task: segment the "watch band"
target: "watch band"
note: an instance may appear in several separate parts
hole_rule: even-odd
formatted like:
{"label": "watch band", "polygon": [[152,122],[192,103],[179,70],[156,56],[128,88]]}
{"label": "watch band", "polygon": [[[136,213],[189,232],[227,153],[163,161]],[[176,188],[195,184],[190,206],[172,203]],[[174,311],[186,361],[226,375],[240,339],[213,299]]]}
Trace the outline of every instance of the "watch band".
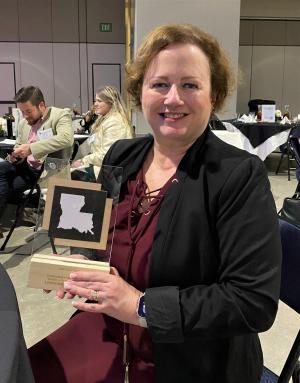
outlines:
{"label": "watch band", "polygon": [[147,324],[146,318],[142,317],[140,317],[138,318],[139,324],[139,326],[142,327],[146,328],[148,327]]}
{"label": "watch band", "polygon": [[139,325],[142,327],[147,327],[146,315],[145,300],[145,293],[142,293],[138,299],[137,304],[137,308],[136,312],[138,317]]}

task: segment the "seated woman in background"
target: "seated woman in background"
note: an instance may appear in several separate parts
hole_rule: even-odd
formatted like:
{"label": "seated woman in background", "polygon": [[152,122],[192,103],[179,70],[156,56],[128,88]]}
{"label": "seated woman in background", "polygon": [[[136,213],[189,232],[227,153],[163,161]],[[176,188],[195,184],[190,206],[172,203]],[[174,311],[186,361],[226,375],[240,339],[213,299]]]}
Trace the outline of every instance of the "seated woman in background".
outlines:
{"label": "seated woman in background", "polygon": [[[94,104],[94,110],[98,117],[92,126],[90,131],[91,135],[88,140],[90,147],[90,153],[82,158],[73,162],[71,166],[73,168],[77,168],[83,166],[93,165],[95,176],[97,178],[104,156],[112,144],[119,139],[130,138],[134,136],[133,128],[132,128],[128,119],[125,105],[120,94],[116,88],[112,86],[106,86],[96,91],[96,100]],[[81,179],[80,175],[76,172],[72,172],[72,179]]]}

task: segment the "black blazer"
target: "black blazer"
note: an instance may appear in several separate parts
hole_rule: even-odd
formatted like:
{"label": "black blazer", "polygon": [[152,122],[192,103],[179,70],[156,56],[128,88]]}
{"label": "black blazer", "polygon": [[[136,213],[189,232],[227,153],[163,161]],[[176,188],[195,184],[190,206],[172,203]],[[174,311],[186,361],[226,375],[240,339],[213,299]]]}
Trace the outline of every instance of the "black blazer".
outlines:
{"label": "black blazer", "polygon": [[[178,166],[177,173],[178,182],[171,185],[162,203],[152,249],[149,276],[149,284],[145,297],[148,328],[153,344],[156,374],[156,382],[167,383],[187,382],[192,383],[252,383],[259,382],[263,363],[260,345],[257,333],[268,329],[272,325],[277,311],[280,283],[281,249],[276,210],[265,168],[259,158],[229,145],[219,139],[207,128],[188,151]],[[114,144],[107,154],[104,164],[123,166],[124,170],[123,182],[141,167],[146,154],[153,144],[153,136],[121,141]]]}
{"label": "black blazer", "polygon": [[0,263],[0,383],[34,383],[34,379],[32,373],[23,334],[19,311],[15,292],[13,286],[9,277],[2,265]]}

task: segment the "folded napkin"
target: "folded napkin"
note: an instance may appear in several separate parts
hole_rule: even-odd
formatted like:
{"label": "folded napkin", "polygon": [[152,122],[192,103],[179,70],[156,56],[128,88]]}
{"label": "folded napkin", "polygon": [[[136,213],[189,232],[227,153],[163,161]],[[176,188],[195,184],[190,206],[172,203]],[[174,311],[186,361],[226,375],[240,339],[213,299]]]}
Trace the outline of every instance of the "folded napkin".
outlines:
{"label": "folded napkin", "polygon": [[236,121],[247,123],[255,123],[257,122],[254,115],[248,115],[244,114]]}
{"label": "folded napkin", "polygon": [[282,117],[284,118],[280,121],[280,124],[284,124],[282,125],[287,124],[291,124],[291,122],[289,118],[285,116],[286,117]]}

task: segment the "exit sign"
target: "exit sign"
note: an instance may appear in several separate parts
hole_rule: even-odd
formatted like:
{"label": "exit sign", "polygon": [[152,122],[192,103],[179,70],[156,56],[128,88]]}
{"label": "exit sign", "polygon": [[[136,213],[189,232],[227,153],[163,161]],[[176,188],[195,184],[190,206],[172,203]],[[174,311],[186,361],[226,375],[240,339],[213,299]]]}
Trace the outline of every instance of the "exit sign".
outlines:
{"label": "exit sign", "polygon": [[112,32],[112,23],[100,23],[100,28],[99,26],[100,32]]}

